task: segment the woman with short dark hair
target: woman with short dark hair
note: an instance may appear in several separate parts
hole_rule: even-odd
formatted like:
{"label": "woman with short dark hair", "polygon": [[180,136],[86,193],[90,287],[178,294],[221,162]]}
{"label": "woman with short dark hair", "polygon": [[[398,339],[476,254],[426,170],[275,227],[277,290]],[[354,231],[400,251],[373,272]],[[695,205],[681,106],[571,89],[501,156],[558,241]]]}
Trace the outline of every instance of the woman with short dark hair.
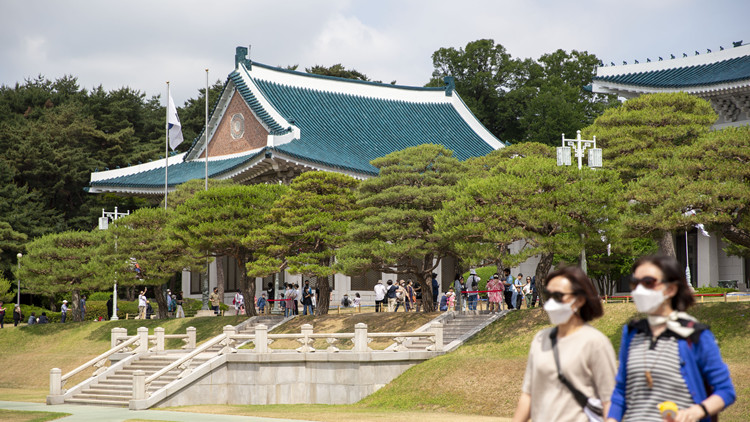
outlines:
{"label": "woman with short dark hair", "polygon": [[543,284],[547,299],[544,308],[555,327],[542,330],[536,335],[531,345],[520,399],[512,422],[522,422],[531,419],[535,421],[573,421],[588,422],[590,413],[606,414],[609,399],[614,387],[614,377],[616,368],[614,351],[609,338],[587,323],[593,319],[603,315],[603,308],[591,281],[580,268],[567,266],[550,273]]}
{"label": "woman with short dark hair", "polygon": [[633,321],[624,327],[620,349],[620,364],[607,421],[660,421],[665,420],[661,410],[671,412],[674,421],[707,421],[734,402],[736,395],[727,366],[721,358],[720,351],[709,328],[684,312],[695,302],[682,267],[673,257],[651,256],[638,259],[633,266],[633,278],[631,283],[633,300],[638,311],[646,314],[648,318]]}

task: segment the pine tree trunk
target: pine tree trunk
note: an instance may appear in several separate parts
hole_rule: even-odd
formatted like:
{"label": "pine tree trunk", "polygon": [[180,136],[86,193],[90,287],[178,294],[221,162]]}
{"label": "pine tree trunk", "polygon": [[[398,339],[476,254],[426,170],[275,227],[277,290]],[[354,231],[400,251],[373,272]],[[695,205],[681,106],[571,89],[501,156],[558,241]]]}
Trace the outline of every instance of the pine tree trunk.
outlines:
{"label": "pine tree trunk", "polygon": [[240,281],[240,290],[244,299],[245,309],[246,316],[252,317],[258,315],[257,313],[255,300],[256,284],[256,277],[247,277],[247,272],[244,261],[241,264],[239,259],[237,262],[238,266],[238,270],[241,276]]}
{"label": "pine tree trunk", "polygon": [[82,321],[79,309],[80,305],[80,290],[74,289],[72,292],[72,298],[71,302],[73,322],[78,322]]}
{"label": "pine tree trunk", "polygon": [[154,286],[154,292],[155,300],[158,305],[158,319],[166,319],[168,316],[168,308],[164,289],[162,285]]}
{"label": "pine tree trunk", "polygon": [[432,299],[433,298],[432,283],[432,271],[424,274],[420,277],[417,278],[421,286],[422,292],[422,310],[425,312],[435,312],[435,305]]}
{"label": "pine tree trunk", "polygon": [[319,297],[316,298],[316,306],[314,312],[315,315],[327,315],[329,311],[331,289],[328,281],[328,277],[322,277],[318,276],[316,279],[316,286],[319,290]]}
{"label": "pine tree trunk", "polygon": [[226,282],[225,278],[225,274],[223,266],[226,257],[222,256],[217,256],[215,259],[216,269],[216,273],[218,293],[221,298],[224,297]]}
{"label": "pine tree trunk", "polygon": [[538,293],[539,301],[539,307],[543,306],[546,299],[543,294],[544,288],[543,284],[546,277],[549,273],[553,263],[554,254],[550,253],[543,253],[535,271],[536,288]]}
{"label": "pine tree trunk", "polygon": [[676,257],[676,253],[673,236],[671,232],[666,231],[662,233],[662,235],[657,241],[658,243],[659,253],[668,256],[672,257]]}

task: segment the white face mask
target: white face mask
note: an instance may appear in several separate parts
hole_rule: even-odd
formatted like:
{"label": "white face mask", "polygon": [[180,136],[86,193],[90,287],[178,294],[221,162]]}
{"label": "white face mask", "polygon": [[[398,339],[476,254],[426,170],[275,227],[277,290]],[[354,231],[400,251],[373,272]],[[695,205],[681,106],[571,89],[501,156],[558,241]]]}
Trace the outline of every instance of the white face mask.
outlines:
{"label": "white face mask", "polygon": [[573,302],[565,303],[558,302],[550,298],[545,302],[544,309],[547,313],[551,323],[554,325],[559,325],[568,322],[574,313],[574,311],[572,308]]}
{"label": "white face mask", "polygon": [[645,288],[641,283],[631,293],[637,309],[640,312],[649,314],[657,310],[666,299],[662,290],[656,290]]}

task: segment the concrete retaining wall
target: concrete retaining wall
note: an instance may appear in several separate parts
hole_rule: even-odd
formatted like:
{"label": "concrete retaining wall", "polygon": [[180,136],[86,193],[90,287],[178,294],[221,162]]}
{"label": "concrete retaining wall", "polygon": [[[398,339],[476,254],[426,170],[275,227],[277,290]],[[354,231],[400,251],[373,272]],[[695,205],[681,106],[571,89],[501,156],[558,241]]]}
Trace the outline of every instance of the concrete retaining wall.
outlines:
{"label": "concrete retaining wall", "polygon": [[313,353],[279,352],[260,354],[238,352],[226,355],[223,363],[157,404],[156,407],[177,406],[201,404],[349,404],[357,402],[385,385],[412,366],[442,353],[436,352],[411,352]]}

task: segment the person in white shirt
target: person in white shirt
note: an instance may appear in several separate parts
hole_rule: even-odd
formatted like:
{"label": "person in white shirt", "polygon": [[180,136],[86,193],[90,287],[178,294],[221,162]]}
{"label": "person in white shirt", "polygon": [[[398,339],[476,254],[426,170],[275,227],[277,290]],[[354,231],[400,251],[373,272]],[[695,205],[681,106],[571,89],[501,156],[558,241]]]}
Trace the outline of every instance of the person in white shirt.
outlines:
{"label": "person in white shirt", "polygon": [[245,310],[244,309],[244,296],[239,292],[238,291],[235,295],[234,300],[233,300],[236,312],[236,315],[240,315],[241,311]]}
{"label": "person in white shirt", "polygon": [[138,304],[139,312],[138,319],[146,319],[147,300],[145,295],[148,288],[144,288],[144,290],[140,292],[139,296],[138,297]]}
{"label": "person in white shirt", "polygon": [[375,312],[381,312],[381,308],[385,299],[386,291],[386,287],[383,285],[381,280],[378,280],[377,284],[374,286],[375,300]]}

